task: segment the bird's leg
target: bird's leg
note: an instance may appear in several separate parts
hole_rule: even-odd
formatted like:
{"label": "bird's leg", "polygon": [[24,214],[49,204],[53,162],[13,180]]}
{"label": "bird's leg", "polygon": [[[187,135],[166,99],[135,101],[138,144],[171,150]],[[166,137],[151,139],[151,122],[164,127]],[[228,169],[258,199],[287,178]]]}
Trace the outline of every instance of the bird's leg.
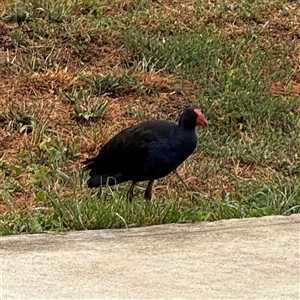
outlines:
{"label": "bird's leg", "polygon": [[154,180],[150,180],[145,191],[145,192],[144,196],[146,200],[151,201],[152,195],[152,189],[154,182]]}
{"label": "bird's leg", "polygon": [[133,196],[133,191],[136,184],[137,183],[133,182],[132,183],[127,193],[127,198],[131,204]]}
{"label": "bird's leg", "polygon": [[187,190],[189,189],[185,182],[184,181],[180,176],[177,171],[177,169],[175,169],[174,172],[177,176],[179,179],[183,184]]}

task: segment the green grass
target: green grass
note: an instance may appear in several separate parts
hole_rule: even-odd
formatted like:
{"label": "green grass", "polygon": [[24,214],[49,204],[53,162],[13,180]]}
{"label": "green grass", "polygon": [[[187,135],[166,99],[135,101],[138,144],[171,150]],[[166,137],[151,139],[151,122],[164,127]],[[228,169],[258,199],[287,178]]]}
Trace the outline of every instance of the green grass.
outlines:
{"label": "green grass", "polygon": [[[96,193],[90,196],[84,195],[82,191],[77,191],[72,195],[65,195],[63,202],[58,195],[50,189],[36,188],[36,196],[41,206],[23,210],[12,208],[1,216],[0,226],[2,234],[33,233],[48,231],[80,230],[110,228],[120,228],[162,224],[178,222],[182,223],[233,218],[258,217],[272,215],[288,215],[299,211],[300,184],[299,179],[292,182],[282,178],[272,186],[266,184],[262,182],[257,185],[256,192],[245,189],[245,195],[231,194],[229,193],[220,197],[202,195],[198,193],[190,193],[194,200],[193,205],[187,205],[180,199],[169,199],[169,201],[158,201],[150,204],[139,197],[131,204],[119,195],[125,192],[123,188],[109,189],[105,190],[100,197]],[[37,180],[36,185],[40,184],[42,180]]]}
{"label": "green grass", "polygon": [[[3,55],[0,59],[4,102],[0,107],[0,128],[4,134],[0,152],[0,235],[39,232],[142,226],[175,222],[191,222],[299,213],[300,209],[300,84],[299,61],[296,51],[299,47],[299,28],[294,25],[300,14],[296,1],[255,1],[249,4],[243,2],[229,3],[217,1],[215,4],[195,1],[155,4],[151,1],[105,1],[65,0],[55,1],[5,1],[0,6],[0,23],[3,27],[3,37],[0,41]],[[143,188],[138,188],[132,205],[125,200],[127,184],[111,188],[103,188],[101,192],[89,191],[85,185],[86,175],[81,172],[80,161],[96,153],[100,146],[124,127],[148,118],[165,118],[176,120],[182,108],[190,104],[200,107],[209,121],[209,130],[198,131],[199,144],[195,153],[189,158],[181,175],[189,187],[185,187],[174,175],[159,181],[155,201],[149,204],[141,198]]]}

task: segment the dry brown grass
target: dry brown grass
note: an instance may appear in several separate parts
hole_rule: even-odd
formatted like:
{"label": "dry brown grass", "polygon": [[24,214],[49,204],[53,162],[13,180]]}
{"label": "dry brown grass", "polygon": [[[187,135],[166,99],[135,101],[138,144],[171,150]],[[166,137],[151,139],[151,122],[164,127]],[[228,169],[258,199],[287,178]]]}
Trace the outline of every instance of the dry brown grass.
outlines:
{"label": "dry brown grass", "polygon": [[[32,105],[38,102],[38,107],[30,113],[42,124],[46,123],[52,130],[47,136],[60,136],[65,145],[77,141],[80,146],[78,150],[83,155],[69,162],[74,169],[78,169],[83,158],[95,155],[100,147],[113,135],[123,128],[140,121],[139,117],[129,113],[129,109],[142,112],[144,119],[156,118],[165,119],[174,119],[184,107],[198,103],[195,95],[199,87],[192,82],[185,81],[173,75],[167,75],[162,72],[142,72],[132,69],[130,76],[136,78],[141,85],[159,91],[154,95],[142,95],[136,90],[123,91],[118,97],[109,98],[107,113],[104,118],[99,120],[98,124],[102,129],[94,139],[91,130],[91,124],[77,121],[74,117],[72,105],[65,102],[59,94],[58,87],[68,91],[78,79],[78,74],[91,75],[123,74],[122,57],[115,40],[102,34],[92,37],[90,48],[84,62],[72,54],[67,44],[57,52],[57,62],[65,67],[55,71],[51,68],[38,72],[28,70],[24,73],[20,71],[20,63],[25,60],[26,53],[12,47],[9,36],[15,28],[13,24],[6,20],[0,20],[0,112],[9,118],[12,112],[23,114],[30,112]],[[215,24],[216,28],[231,35],[247,35],[249,30],[260,29],[265,37],[265,48],[270,47],[269,37],[276,38],[280,44],[289,39],[294,39],[294,48],[289,58],[295,70],[288,82],[275,82],[271,92],[276,96],[285,95],[296,97],[300,95],[300,82],[295,73],[299,72],[300,50],[300,6],[296,3],[285,4],[284,8],[262,14],[258,21],[234,22],[231,17],[224,18],[207,8],[215,2],[204,1],[203,6],[208,12],[201,21],[206,25]],[[206,174],[205,181],[200,178],[190,176],[187,163],[180,167],[178,172],[190,190],[200,190],[204,193],[225,193],[235,190],[236,180],[254,181],[260,178],[267,179],[271,176],[267,168],[263,171],[255,167],[243,166],[236,167],[229,162],[228,169],[217,170],[218,161],[204,156],[196,160],[201,161],[203,170]],[[145,13],[153,16],[157,13],[165,17],[161,19],[154,19],[145,18],[138,21],[141,29],[162,30],[167,24],[174,26],[174,30],[191,31],[198,20],[195,14],[195,2],[155,0]],[[18,130],[7,131],[8,120],[0,119],[0,145],[7,163],[15,163],[19,152],[23,149],[29,151],[36,148],[39,137],[33,133],[22,133]],[[15,207],[29,207],[37,205],[31,182],[33,174],[29,172],[16,177],[25,190],[13,196],[12,201]],[[171,176],[158,182],[155,193],[157,197],[180,196],[185,189],[176,176]],[[114,16],[122,12],[126,14],[129,9],[137,6],[140,1],[118,1],[119,8],[107,5],[104,10],[107,16]],[[35,51],[29,65],[35,65],[37,58],[49,55],[49,49],[41,48]],[[7,207],[6,201],[0,199],[0,210],[5,211]],[[0,3],[0,15],[4,15],[5,11],[4,3]],[[85,134],[77,134],[83,126]],[[234,5],[235,1],[225,1],[230,5]]]}

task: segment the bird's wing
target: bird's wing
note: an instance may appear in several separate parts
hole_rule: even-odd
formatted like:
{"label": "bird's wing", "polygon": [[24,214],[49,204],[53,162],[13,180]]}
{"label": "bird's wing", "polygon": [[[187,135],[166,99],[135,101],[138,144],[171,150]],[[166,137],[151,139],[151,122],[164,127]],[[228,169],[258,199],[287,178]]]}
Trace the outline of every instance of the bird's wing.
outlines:
{"label": "bird's wing", "polygon": [[149,142],[150,143],[166,136],[175,125],[173,123],[161,121],[148,121],[143,123],[133,126],[124,130],[119,133],[106,143],[92,163],[90,163],[90,175],[103,174],[111,174],[120,173],[135,174],[142,170],[143,165],[147,158]]}

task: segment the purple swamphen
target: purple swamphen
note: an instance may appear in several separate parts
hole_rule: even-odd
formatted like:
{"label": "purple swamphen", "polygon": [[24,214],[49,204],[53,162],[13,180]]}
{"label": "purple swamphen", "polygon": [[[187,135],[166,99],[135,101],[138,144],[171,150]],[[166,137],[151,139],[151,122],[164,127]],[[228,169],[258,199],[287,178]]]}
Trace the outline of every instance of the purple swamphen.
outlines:
{"label": "purple swamphen", "polygon": [[127,197],[131,202],[133,195],[133,191],[137,182],[145,181],[149,181],[144,195],[147,200],[151,200],[153,184],[154,180],[165,176],[173,171],[192,154],[196,147],[197,141],[195,130],[195,126],[207,127],[208,123],[200,109],[188,108],[183,111],[180,117],[178,124],[163,120],[149,120],[130,127],[120,132],[105,144],[96,157],[87,159],[83,162],[84,166],[84,170],[89,170],[88,187],[92,188],[106,185],[113,185],[128,181],[133,181],[127,193]]}

